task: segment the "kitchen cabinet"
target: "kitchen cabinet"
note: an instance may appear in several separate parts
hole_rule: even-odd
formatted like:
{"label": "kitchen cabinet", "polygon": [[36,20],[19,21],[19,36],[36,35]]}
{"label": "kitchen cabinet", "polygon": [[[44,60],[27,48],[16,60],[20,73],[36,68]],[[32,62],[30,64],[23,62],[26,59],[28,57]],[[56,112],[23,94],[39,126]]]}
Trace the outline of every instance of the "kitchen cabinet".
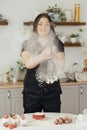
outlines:
{"label": "kitchen cabinet", "polygon": [[7,114],[14,113],[16,114],[17,113],[23,113],[23,107],[22,92],[22,88],[13,88],[15,89],[11,88],[13,89],[9,88],[11,89],[0,89],[0,119],[3,115]]}
{"label": "kitchen cabinet", "polygon": [[83,113],[81,112],[85,109],[87,109],[87,84],[85,85],[79,85],[79,106],[80,110],[79,108],[79,113]]}
{"label": "kitchen cabinet", "polygon": [[8,93],[9,93],[9,89],[0,89],[0,118],[7,113],[10,113],[10,99]]}
{"label": "kitchen cabinet", "polygon": [[82,113],[84,109],[87,109],[87,84],[80,84],[82,85],[78,84],[76,85],[70,85],[62,86],[62,92],[63,92],[61,96],[61,112],[66,113],[70,113],[77,114]]}
{"label": "kitchen cabinet", "polygon": [[[71,83],[72,82],[68,83],[61,83],[62,91],[63,93],[61,95],[61,112],[65,113],[69,113],[76,114],[83,113],[81,112],[85,109],[87,109],[87,82],[75,82]],[[22,96],[23,84],[22,82],[18,82],[16,83],[9,83],[1,85],[0,86],[0,119],[3,115],[7,114],[14,113],[22,113],[24,112],[23,107],[23,98]]]}
{"label": "kitchen cabinet", "polygon": [[22,92],[22,88],[15,88],[17,89],[12,89],[10,90],[11,94],[11,113],[15,113],[18,114],[19,112],[19,114],[23,113],[23,99]]}
{"label": "kitchen cabinet", "polygon": [[62,90],[61,101],[61,112],[64,113],[68,113],[77,114],[78,112],[78,86],[76,85],[68,85],[66,86],[62,86]]}

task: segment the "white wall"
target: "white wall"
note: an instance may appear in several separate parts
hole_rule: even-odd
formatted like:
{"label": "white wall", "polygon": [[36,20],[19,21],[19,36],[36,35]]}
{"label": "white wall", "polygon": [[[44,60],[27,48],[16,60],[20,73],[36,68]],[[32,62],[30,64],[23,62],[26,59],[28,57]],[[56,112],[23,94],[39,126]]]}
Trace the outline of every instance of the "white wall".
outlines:
{"label": "white wall", "polygon": [[[32,27],[25,27],[23,24],[24,21],[34,20],[34,18],[38,12],[42,12],[46,10],[47,9],[49,5],[53,5],[57,3],[59,7],[63,8],[64,9],[74,9],[74,4],[76,3],[80,3],[81,7],[81,21],[87,21],[87,13],[86,15],[87,9],[87,1],[85,0],[43,0],[45,1],[39,0],[0,0],[0,14],[2,14],[3,18],[4,19],[8,19],[9,24],[7,25],[9,26],[0,26],[0,73],[6,72],[8,67],[10,66],[14,66],[15,65],[17,60],[20,58],[20,52],[21,44],[24,40],[28,38],[28,32],[30,33],[29,31],[25,33],[24,33],[25,28],[30,29],[32,29]],[[66,65],[65,70],[68,70],[71,65],[75,62],[79,63],[83,68],[83,62],[84,58],[87,58],[87,54],[85,54],[83,53],[87,50],[87,46],[83,47],[65,47],[66,61]],[[81,27],[67,27],[69,26],[63,27],[59,27],[59,26],[55,29],[59,32],[62,32],[67,35],[73,32],[75,32]],[[82,38],[83,37],[87,42],[87,35],[86,37],[87,31],[87,26],[84,26],[83,28],[84,30]]]}

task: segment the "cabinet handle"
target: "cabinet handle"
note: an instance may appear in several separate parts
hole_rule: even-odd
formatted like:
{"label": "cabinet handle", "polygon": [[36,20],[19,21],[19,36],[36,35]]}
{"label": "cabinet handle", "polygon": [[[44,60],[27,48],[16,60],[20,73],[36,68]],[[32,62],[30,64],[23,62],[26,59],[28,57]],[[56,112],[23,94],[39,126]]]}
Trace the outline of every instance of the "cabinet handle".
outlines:
{"label": "cabinet handle", "polygon": [[81,85],[80,90],[81,94],[83,94],[83,87]]}
{"label": "cabinet handle", "polygon": [[8,90],[8,98],[10,98],[10,90]]}

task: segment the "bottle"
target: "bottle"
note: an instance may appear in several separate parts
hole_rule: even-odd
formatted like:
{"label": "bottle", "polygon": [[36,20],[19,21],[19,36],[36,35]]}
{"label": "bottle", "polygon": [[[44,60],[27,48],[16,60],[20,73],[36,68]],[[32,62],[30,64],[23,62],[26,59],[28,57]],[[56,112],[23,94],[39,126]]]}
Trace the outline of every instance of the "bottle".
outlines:
{"label": "bottle", "polygon": [[80,22],[80,4],[75,4],[74,7],[74,22]]}

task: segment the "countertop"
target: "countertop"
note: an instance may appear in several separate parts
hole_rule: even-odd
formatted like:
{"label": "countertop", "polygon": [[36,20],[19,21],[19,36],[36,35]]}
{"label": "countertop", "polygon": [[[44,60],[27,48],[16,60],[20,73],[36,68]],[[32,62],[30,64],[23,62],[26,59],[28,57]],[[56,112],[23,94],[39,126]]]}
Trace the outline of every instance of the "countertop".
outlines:
{"label": "countertop", "polygon": [[0,85],[0,89],[3,88],[3,89],[6,88],[4,89],[8,88],[6,89],[15,88],[22,88],[23,86],[23,82],[21,81],[17,81],[16,83],[8,82],[9,83],[4,83]]}
{"label": "countertop", "polygon": [[[18,81],[15,83],[10,82],[6,83],[0,84],[0,89],[5,89],[8,88],[6,89],[15,88],[23,88],[23,81]],[[64,83],[61,83],[62,88],[63,86],[67,86],[70,85],[68,86],[73,85],[83,85],[87,84],[87,82],[68,82]]]}

